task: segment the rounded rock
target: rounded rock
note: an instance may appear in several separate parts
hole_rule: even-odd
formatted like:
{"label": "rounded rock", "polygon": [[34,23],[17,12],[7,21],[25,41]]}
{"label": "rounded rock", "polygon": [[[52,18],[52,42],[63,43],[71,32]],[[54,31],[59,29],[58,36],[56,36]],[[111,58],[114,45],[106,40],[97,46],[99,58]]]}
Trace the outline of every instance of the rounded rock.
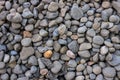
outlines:
{"label": "rounded rock", "polygon": [[45,52],[44,55],[45,58],[50,58],[52,55],[53,54],[51,50],[49,50]]}
{"label": "rounded rock", "polygon": [[67,56],[74,59],[75,58],[75,54],[70,50],[69,49],[66,53]]}
{"label": "rounded rock", "polygon": [[100,45],[102,45],[104,41],[104,39],[100,36],[94,36],[93,39],[93,43]]}
{"label": "rounded rock", "polygon": [[24,46],[29,46],[31,43],[31,38],[25,38],[21,40],[21,44]]}
{"label": "rounded rock", "polygon": [[59,4],[55,2],[51,2],[48,7],[48,10],[51,11],[57,11],[59,7],[58,5]]}

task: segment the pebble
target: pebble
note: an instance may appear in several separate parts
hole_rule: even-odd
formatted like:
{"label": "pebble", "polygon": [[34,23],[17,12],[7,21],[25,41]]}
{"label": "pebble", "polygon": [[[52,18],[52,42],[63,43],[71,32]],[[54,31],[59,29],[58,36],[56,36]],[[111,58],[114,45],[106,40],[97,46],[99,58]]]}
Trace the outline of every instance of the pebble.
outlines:
{"label": "pebble", "polygon": [[78,54],[80,57],[89,58],[90,56],[90,55],[89,51],[85,50],[86,51],[79,51]]}
{"label": "pebble", "polygon": [[38,58],[39,69],[40,68],[41,69],[45,68],[45,66],[42,61],[41,58]]}
{"label": "pebble", "polygon": [[41,75],[46,75],[48,72],[48,70],[46,69],[41,69],[40,72]]}
{"label": "pebble", "polygon": [[5,67],[5,63],[4,62],[0,62],[0,69],[3,69]]}
{"label": "pebble", "polygon": [[79,71],[83,71],[85,69],[85,65],[81,64],[80,64],[78,65],[77,65],[76,69],[79,73]]}
{"label": "pebble", "polygon": [[96,78],[96,80],[103,80],[103,78],[102,74],[99,74]]}
{"label": "pebble", "polygon": [[96,75],[101,73],[101,67],[99,66],[93,66],[93,71]]}
{"label": "pebble", "polygon": [[93,39],[93,43],[100,45],[102,45],[104,41],[104,39],[100,36],[94,36]]}
{"label": "pebble", "polygon": [[18,64],[14,67],[13,72],[16,74],[21,74],[22,73],[22,69],[20,65]]}
{"label": "pebble", "polygon": [[34,27],[32,24],[28,24],[30,25],[25,26],[25,30],[27,31],[31,31],[35,28]]}
{"label": "pebble", "polygon": [[62,66],[60,62],[58,61],[54,61],[53,64],[55,66],[51,68],[51,71],[55,74],[56,74],[61,70]]}
{"label": "pebble", "polygon": [[49,19],[53,19],[57,17],[58,16],[58,12],[47,12],[46,17]]}
{"label": "pebble", "polygon": [[15,12],[11,13],[7,15],[7,20],[11,22],[16,22],[14,23],[21,22],[22,21],[22,17],[19,13]]}
{"label": "pebble", "polygon": [[29,78],[27,77],[21,77],[16,80],[29,80]]}
{"label": "pebble", "polygon": [[78,52],[79,48],[79,46],[77,42],[78,41],[73,41],[69,43],[68,46],[69,50],[70,50],[75,53]]}
{"label": "pebble", "polygon": [[79,50],[87,50],[92,48],[92,45],[89,43],[82,43],[79,48]]}
{"label": "pebble", "polygon": [[109,8],[111,4],[109,3],[111,2],[105,1],[102,2],[102,7],[105,8]]}
{"label": "pebble", "polygon": [[42,40],[42,37],[38,34],[34,34],[36,35],[33,35],[31,39],[33,43],[34,42],[38,42]]}
{"label": "pebble", "polygon": [[70,67],[71,67],[75,68],[77,65],[76,61],[74,60],[69,60],[68,64],[66,64]]}
{"label": "pebble", "polygon": [[102,71],[104,76],[109,78],[113,78],[116,74],[116,70],[114,68],[110,67],[105,67]]}
{"label": "pebble", "polygon": [[31,66],[30,71],[31,73],[35,73],[37,71],[37,67],[35,66]]}
{"label": "pebble", "polygon": [[58,5],[59,4],[55,2],[51,2],[48,7],[48,10],[51,11],[57,11],[59,7]]}
{"label": "pebble", "polygon": [[47,46],[52,47],[53,45],[53,40],[48,40],[46,43]]}
{"label": "pebble", "polygon": [[68,80],[72,80],[75,76],[75,72],[67,72],[65,75],[65,79]]}
{"label": "pebble", "polygon": [[12,6],[10,2],[11,1],[6,1],[5,6],[7,10],[10,10],[11,6]]}
{"label": "pebble", "polygon": [[19,53],[13,50],[10,52],[10,55],[17,55]]}
{"label": "pebble", "polygon": [[31,42],[31,38],[25,38],[21,40],[21,42],[22,46],[30,46]]}
{"label": "pebble", "polygon": [[86,78],[83,76],[78,76],[74,79],[77,80],[84,80]]}
{"label": "pebble", "polygon": [[48,35],[48,32],[46,30],[42,29],[39,31],[40,36],[44,37]]}
{"label": "pebble", "polygon": [[1,77],[2,80],[8,80],[9,79],[9,75],[6,73],[4,74],[2,74]]}
{"label": "pebble", "polygon": [[87,29],[84,25],[83,27],[79,27],[77,31],[79,33],[85,33]]}
{"label": "pebble", "polygon": [[10,57],[7,53],[6,55],[5,53],[3,61],[6,63],[9,61]]}
{"label": "pebble", "polygon": [[79,5],[73,4],[72,8],[71,9],[71,13],[70,13],[72,18],[76,20],[78,20],[83,16],[83,12],[81,8],[79,7],[77,6]]}
{"label": "pebble", "polygon": [[48,26],[48,23],[46,19],[42,19],[44,20],[40,21],[40,25],[41,27],[45,27]]}
{"label": "pebble", "polygon": [[50,58],[52,55],[53,54],[51,50],[49,50],[45,52],[44,55],[45,58]]}
{"label": "pebble", "polygon": [[62,26],[61,24],[58,28],[58,33],[61,35],[65,34],[66,30],[66,26],[62,24]]}
{"label": "pebble", "polygon": [[69,49],[66,53],[67,56],[74,59],[75,58],[75,54],[70,50]]}
{"label": "pebble", "polygon": [[22,16],[25,18],[29,18],[33,17],[33,15],[31,11],[27,8],[26,7],[23,11]]}
{"label": "pebble", "polygon": [[87,35],[91,37],[93,37],[97,34],[96,33],[94,29],[91,29],[87,30]]}
{"label": "pebble", "polygon": [[100,53],[103,55],[107,54],[108,52],[108,47],[104,46],[103,45],[100,49]]}
{"label": "pebble", "polygon": [[120,2],[114,1],[113,0],[112,5],[115,10],[117,10],[118,13],[120,13],[120,9],[119,11],[120,5],[119,4]]}
{"label": "pebble", "polygon": [[27,59],[28,57],[34,54],[34,50],[33,47],[23,47],[20,53],[20,59],[23,60]]}
{"label": "pebble", "polygon": [[37,65],[37,60],[35,56],[30,56],[28,60],[28,64],[33,65]]}

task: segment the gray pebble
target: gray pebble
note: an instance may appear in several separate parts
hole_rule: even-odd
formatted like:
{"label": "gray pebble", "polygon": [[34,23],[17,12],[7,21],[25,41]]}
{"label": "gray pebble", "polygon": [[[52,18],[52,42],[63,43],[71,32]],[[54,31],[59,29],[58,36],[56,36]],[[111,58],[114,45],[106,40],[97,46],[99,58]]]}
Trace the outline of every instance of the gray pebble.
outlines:
{"label": "gray pebble", "polygon": [[38,65],[37,60],[35,56],[30,56],[28,60],[28,64],[33,65],[37,65],[37,63]]}
{"label": "gray pebble", "polygon": [[48,35],[48,32],[46,30],[42,29],[39,31],[40,36],[44,37]]}
{"label": "gray pebble", "polygon": [[102,45],[104,41],[104,39],[100,36],[94,36],[93,39],[93,43],[100,45]]}
{"label": "gray pebble", "polygon": [[83,76],[78,76],[74,79],[77,80],[84,80],[86,78]]}
{"label": "gray pebble", "polygon": [[73,4],[72,8],[71,9],[71,17],[76,20],[78,20],[83,16],[83,12],[81,8],[79,8],[77,4]]}
{"label": "gray pebble", "polygon": [[74,60],[69,60],[68,64],[66,64],[70,67],[71,67],[75,68],[77,65],[76,61]]}
{"label": "gray pebble", "polygon": [[103,76],[104,75],[101,74],[97,75],[96,80],[103,80]]}
{"label": "gray pebble", "polygon": [[85,69],[85,65],[81,64],[79,64],[78,66],[77,64],[76,70],[79,71],[83,71]]}
{"label": "gray pebble", "polygon": [[89,43],[82,43],[79,48],[79,50],[87,50],[92,48],[91,44]]}
{"label": "gray pebble", "polygon": [[46,17],[49,19],[53,19],[57,17],[59,13],[57,12],[47,12]]}
{"label": "gray pebble", "polygon": [[5,67],[5,63],[4,62],[0,62],[0,69],[3,69]]}
{"label": "gray pebble", "polygon": [[22,47],[23,46],[29,46],[31,43],[31,38],[25,38],[21,40]]}
{"label": "gray pebble", "polygon": [[1,77],[2,80],[9,80],[9,76],[6,72],[5,74],[2,74]]}
{"label": "gray pebble", "polygon": [[72,80],[75,76],[75,72],[67,72],[65,75],[65,79],[68,80]]}
{"label": "gray pebble", "polygon": [[68,48],[73,52],[75,53],[78,52],[79,48],[79,46],[77,42],[78,41],[73,41],[68,44]]}
{"label": "gray pebble", "polygon": [[26,7],[23,11],[22,16],[25,18],[29,18],[33,17],[33,13],[27,8]]}
{"label": "gray pebble", "polygon": [[113,78],[116,74],[116,70],[114,68],[110,67],[105,67],[102,71],[104,76],[109,78]]}
{"label": "gray pebble", "polygon": [[59,38],[58,43],[62,45],[66,45],[67,43],[68,42],[64,39],[60,39]]}
{"label": "gray pebble", "polygon": [[35,66],[31,66],[30,71],[31,73],[35,73],[37,71],[37,67]]}
{"label": "gray pebble", "polygon": [[89,51],[85,50],[86,51],[79,51],[78,53],[80,57],[89,58],[90,56],[90,55]]}
{"label": "gray pebble", "polygon": [[60,62],[58,61],[54,61],[53,63],[54,67],[51,68],[51,71],[56,74],[61,70],[62,66]]}
{"label": "gray pebble", "polygon": [[97,34],[96,33],[94,29],[91,29],[87,30],[87,35],[91,37],[93,37]]}
{"label": "gray pebble", "polygon": [[85,33],[86,29],[87,30],[86,26],[82,26],[84,27],[79,27],[77,31],[79,33]]}

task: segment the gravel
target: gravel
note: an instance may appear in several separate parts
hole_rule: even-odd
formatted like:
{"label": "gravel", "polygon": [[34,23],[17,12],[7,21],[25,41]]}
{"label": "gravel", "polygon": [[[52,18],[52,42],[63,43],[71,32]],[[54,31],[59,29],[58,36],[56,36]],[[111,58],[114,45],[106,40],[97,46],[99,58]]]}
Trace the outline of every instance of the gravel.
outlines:
{"label": "gravel", "polygon": [[120,4],[119,6],[120,0],[63,0],[0,0],[0,80],[120,80],[120,38],[119,34],[120,28],[119,29],[120,23]]}

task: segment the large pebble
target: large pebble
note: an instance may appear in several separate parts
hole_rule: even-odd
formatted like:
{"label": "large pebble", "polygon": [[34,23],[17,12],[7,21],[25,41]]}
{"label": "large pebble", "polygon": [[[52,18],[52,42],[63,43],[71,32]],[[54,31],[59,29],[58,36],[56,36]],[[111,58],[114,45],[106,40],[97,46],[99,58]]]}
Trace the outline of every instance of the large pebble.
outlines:
{"label": "large pebble", "polygon": [[0,69],[3,69],[5,67],[5,63],[4,62],[0,62]]}
{"label": "large pebble", "polygon": [[20,53],[20,59],[24,60],[28,58],[30,56],[34,54],[34,50],[33,47],[23,47]]}
{"label": "large pebble", "polygon": [[100,36],[94,36],[93,39],[93,43],[100,45],[102,45],[104,41],[104,39]]}
{"label": "large pebble", "polygon": [[71,9],[71,15],[73,19],[78,20],[83,16],[83,12],[81,8],[79,7],[77,6],[79,5],[73,4],[72,8]]}
{"label": "large pebble", "polygon": [[116,70],[114,68],[110,67],[105,67],[102,71],[104,76],[109,78],[113,78],[116,74]]}
{"label": "large pebble", "polygon": [[82,26],[84,27],[79,27],[77,31],[79,33],[85,33],[87,29],[86,26]]}
{"label": "large pebble", "polygon": [[114,1],[113,0],[112,5],[115,10],[117,10],[118,13],[120,13],[120,5],[119,4],[120,2],[116,1]]}
{"label": "large pebble", "polygon": [[86,78],[83,76],[78,76],[74,79],[77,80],[84,80]]}
{"label": "large pebble", "polygon": [[51,11],[57,11],[59,7],[58,5],[59,4],[55,2],[51,2],[48,7],[48,10]]}
{"label": "large pebble", "polygon": [[14,12],[7,15],[7,20],[11,22],[21,22],[22,20],[22,18],[20,14],[16,12]]}
{"label": "large pebble", "polygon": [[94,29],[90,29],[87,31],[87,35],[91,37],[93,37],[97,34],[96,33]]}
{"label": "large pebble", "polygon": [[48,32],[46,30],[42,29],[39,31],[40,36],[43,36],[44,37],[48,35]]}
{"label": "large pebble", "polygon": [[53,62],[54,67],[52,68],[51,69],[52,72],[56,74],[61,70],[62,66],[60,62],[58,61],[54,61],[56,62]]}

